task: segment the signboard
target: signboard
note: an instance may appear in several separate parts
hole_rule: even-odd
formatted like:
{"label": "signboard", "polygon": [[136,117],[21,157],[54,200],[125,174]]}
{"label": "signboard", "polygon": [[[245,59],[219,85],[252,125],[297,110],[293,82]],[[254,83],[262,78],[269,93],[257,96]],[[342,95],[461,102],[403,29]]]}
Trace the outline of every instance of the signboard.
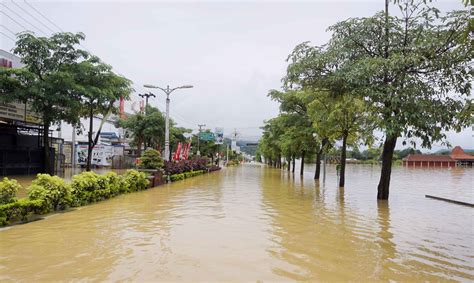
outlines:
{"label": "signboard", "polygon": [[[92,160],[90,164],[100,166],[112,166],[113,150],[113,146],[107,145],[96,145],[92,151]],[[76,156],[78,165],[86,165],[87,159],[87,153],[88,145],[76,145]]]}
{"label": "signboard", "polygon": [[223,144],[224,138],[224,129],[222,128],[215,128],[215,144]]}
{"label": "signboard", "polygon": [[207,141],[215,141],[215,138],[213,133],[209,132],[201,132],[200,135],[200,140]]}
{"label": "signboard", "polygon": [[25,121],[26,113],[25,104],[21,103],[11,102],[13,103],[0,103],[0,117],[3,118],[14,120]]}
{"label": "signboard", "polygon": [[0,118],[4,118],[6,119],[30,123],[41,124],[42,120],[40,116],[32,110],[30,105],[22,103],[16,102],[11,102],[9,103],[0,103]]}
{"label": "signboard", "polygon": [[68,143],[65,143],[63,146],[63,153],[65,157],[64,163],[70,165],[68,164],[72,164],[72,144]]}

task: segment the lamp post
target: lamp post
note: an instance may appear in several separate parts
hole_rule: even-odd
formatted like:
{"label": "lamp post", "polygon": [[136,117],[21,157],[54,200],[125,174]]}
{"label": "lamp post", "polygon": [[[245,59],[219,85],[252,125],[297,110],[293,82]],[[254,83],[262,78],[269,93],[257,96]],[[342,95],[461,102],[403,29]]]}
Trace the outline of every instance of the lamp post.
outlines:
{"label": "lamp post", "polygon": [[165,161],[169,161],[170,150],[169,145],[169,105],[170,101],[169,97],[172,92],[178,89],[193,88],[193,86],[191,85],[185,85],[178,87],[174,88],[170,88],[168,84],[167,88],[162,88],[158,86],[150,85],[144,85],[145,88],[153,88],[162,90],[166,95],[166,107],[165,138]]}

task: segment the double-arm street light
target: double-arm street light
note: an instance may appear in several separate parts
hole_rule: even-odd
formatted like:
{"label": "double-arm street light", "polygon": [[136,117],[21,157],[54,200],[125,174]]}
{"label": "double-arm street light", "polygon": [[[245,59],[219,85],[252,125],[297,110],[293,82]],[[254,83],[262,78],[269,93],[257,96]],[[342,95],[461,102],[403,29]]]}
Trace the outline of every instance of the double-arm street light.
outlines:
{"label": "double-arm street light", "polygon": [[169,97],[172,92],[178,89],[193,88],[193,86],[191,85],[185,85],[178,87],[174,88],[170,88],[168,84],[167,88],[163,88],[158,86],[150,85],[144,85],[145,88],[150,88],[159,89],[163,91],[166,95],[166,108],[165,139],[165,161],[169,161],[170,152],[169,143],[169,107],[170,101]]}

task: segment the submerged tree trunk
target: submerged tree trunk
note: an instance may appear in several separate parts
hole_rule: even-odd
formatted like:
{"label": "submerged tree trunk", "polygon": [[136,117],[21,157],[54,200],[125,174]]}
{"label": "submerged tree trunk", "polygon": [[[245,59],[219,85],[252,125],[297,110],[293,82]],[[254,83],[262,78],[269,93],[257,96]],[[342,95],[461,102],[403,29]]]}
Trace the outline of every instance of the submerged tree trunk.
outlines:
{"label": "submerged tree trunk", "polygon": [[396,145],[397,137],[387,136],[385,140],[382,155],[382,166],[380,180],[378,186],[378,190],[377,199],[382,200],[388,200],[389,196],[389,189],[391,173],[392,163],[394,150]]}
{"label": "submerged tree trunk", "polygon": [[291,165],[291,156],[287,157],[287,171],[290,172],[291,168],[290,169]]}
{"label": "submerged tree trunk", "polygon": [[54,173],[51,167],[50,145],[49,140],[49,131],[50,123],[45,121],[43,127],[43,143],[44,163],[44,172],[48,174],[52,174]]}
{"label": "submerged tree trunk", "polygon": [[345,183],[345,176],[346,158],[346,154],[347,142],[348,134],[347,132],[343,134],[343,142],[341,152],[341,161],[340,174],[339,187],[344,187]]}
{"label": "submerged tree trunk", "polygon": [[316,166],[314,178],[315,180],[319,180],[320,176],[321,160],[321,154],[322,150],[319,150],[316,154]]}
{"label": "submerged tree trunk", "polygon": [[303,150],[301,154],[301,163],[300,172],[300,176],[303,176],[304,172],[304,163],[305,155],[305,151]]}
{"label": "submerged tree trunk", "polygon": [[292,173],[296,172],[295,171],[295,159],[296,159],[295,155],[293,155],[292,160]]}
{"label": "submerged tree trunk", "polygon": [[327,140],[323,138],[320,149],[316,152],[316,166],[314,178],[315,180],[319,180],[320,179],[321,163],[321,157],[323,153],[325,147],[327,143]]}

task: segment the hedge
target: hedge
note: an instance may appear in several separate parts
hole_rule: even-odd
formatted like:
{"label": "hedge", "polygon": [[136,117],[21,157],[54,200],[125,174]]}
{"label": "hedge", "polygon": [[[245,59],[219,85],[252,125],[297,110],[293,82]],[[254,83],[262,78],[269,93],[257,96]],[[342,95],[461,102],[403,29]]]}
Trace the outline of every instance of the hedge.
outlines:
{"label": "hedge", "polygon": [[51,176],[47,174],[38,174],[36,178],[28,189],[28,199],[23,199],[17,200],[11,197],[11,191],[18,189],[16,181],[5,178],[0,183],[0,187],[3,198],[10,202],[5,204],[0,203],[0,226],[4,226],[12,223],[16,221],[28,221],[30,216],[34,214],[44,214],[53,211],[62,210],[68,207],[80,206],[110,198],[123,193],[133,192],[143,190],[147,188],[149,182],[145,173],[134,170],[127,170],[126,173],[120,176],[112,172],[102,175],[92,172],[84,172],[74,176],[71,184],[66,183],[64,180],[56,176]]}
{"label": "hedge", "polygon": [[207,173],[207,170],[198,170],[196,171],[192,171],[178,174],[174,174],[170,176],[170,179],[172,182],[180,180],[184,180],[184,179]]}

